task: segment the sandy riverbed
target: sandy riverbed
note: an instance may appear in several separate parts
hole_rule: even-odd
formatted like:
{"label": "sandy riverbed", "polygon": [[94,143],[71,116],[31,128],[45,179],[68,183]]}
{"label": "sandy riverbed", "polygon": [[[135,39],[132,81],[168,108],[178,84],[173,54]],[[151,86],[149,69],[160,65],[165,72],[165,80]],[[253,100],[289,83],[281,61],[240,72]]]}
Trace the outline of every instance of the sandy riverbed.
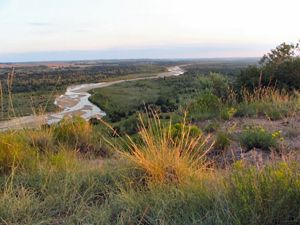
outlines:
{"label": "sandy riverbed", "polygon": [[60,112],[54,113],[50,113],[47,115],[40,115],[42,116],[35,115],[16,118],[11,120],[5,121],[0,122],[0,130],[16,129],[27,128],[34,128],[38,127],[43,124],[53,124],[58,122],[66,116],[70,116],[77,115],[82,117],[87,120],[93,117],[101,117],[105,115],[105,112],[95,105],[88,100],[91,95],[87,92],[93,89],[105,87],[120,83],[132,81],[161,78],[163,77],[178,76],[183,74],[184,70],[178,66],[169,67],[167,72],[159,73],[158,75],[149,77],[144,77],[125,80],[120,80],[116,81],[86,84],[71,86],[67,88],[66,92],[62,95],[56,98],[55,103],[57,105],[62,109]]}

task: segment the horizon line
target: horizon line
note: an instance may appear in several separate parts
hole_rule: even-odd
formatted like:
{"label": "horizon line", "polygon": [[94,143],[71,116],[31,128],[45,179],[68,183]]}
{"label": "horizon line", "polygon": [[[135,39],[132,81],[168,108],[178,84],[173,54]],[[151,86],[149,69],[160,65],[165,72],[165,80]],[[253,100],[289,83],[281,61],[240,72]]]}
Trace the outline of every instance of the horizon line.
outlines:
{"label": "horizon line", "polygon": [[21,61],[1,61],[0,64],[20,64],[41,63],[46,63],[65,62],[79,62],[100,61],[135,61],[133,60],[140,61],[145,61],[149,60],[154,61],[178,61],[183,60],[181,61],[202,60],[222,60],[253,59],[258,59],[262,57],[256,56],[235,56],[231,57],[229,56],[227,57],[178,57],[170,58],[172,57],[158,58],[153,57],[145,58],[104,58],[84,59],[72,59],[44,60],[35,60],[25,61],[27,60]]}

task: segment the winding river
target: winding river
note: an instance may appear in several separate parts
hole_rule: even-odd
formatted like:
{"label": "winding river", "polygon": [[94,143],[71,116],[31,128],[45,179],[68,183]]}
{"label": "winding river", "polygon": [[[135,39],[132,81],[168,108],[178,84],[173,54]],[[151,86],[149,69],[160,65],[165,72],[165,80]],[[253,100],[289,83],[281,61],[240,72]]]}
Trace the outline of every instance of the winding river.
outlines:
{"label": "winding river", "polygon": [[62,111],[55,113],[49,113],[49,114],[40,116],[36,115],[21,117],[17,118],[7,121],[0,122],[0,130],[14,129],[29,128],[33,128],[37,127],[42,124],[53,124],[57,123],[61,120],[66,116],[70,116],[77,115],[87,120],[94,117],[102,117],[107,114],[99,108],[88,100],[91,94],[87,92],[93,89],[105,87],[120,83],[139,80],[154,79],[173,76],[178,76],[184,74],[184,70],[180,66],[167,67],[168,72],[159,73],[158,75],[124,80],[119,80],[110,82],[92,83],[88,84],[74,85],[67,88],[66,92],[62,95],[56,98],[55,103]]}

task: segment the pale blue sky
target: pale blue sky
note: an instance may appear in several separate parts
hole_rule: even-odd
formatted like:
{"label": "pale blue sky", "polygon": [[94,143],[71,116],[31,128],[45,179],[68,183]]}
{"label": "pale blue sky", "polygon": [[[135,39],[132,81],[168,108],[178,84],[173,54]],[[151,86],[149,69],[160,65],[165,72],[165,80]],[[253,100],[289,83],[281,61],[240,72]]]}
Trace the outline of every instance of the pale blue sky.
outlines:
{"label": "pale blue sky", "polygon": [[0,0],[0,25],[1,29],[0,42],[0,61],[60,60],[65,59],[121,58],[167,58],[218,57],[259,56],[270,48],[284,41],[295,42],[300,38],[299,23],[300,0],[208,0],[88,0]]}

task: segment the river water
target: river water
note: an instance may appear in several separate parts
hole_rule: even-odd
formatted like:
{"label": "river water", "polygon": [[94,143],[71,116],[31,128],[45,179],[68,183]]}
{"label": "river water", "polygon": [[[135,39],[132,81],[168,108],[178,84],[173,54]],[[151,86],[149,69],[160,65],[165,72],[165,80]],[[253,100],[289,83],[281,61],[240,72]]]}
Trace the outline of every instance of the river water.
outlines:
{"label": "river water", "polygon": [[61,110],[59,112],[51,113],[44,115],[34,115],[15,118],[11,120],[5,121],[0,122],[0,130],[18,129],[27,128],[36,128],[43,124],[53,124],[57,123],[61,120],[66,116],[72,116],[77,115],[87,120],[94,117],[100,118],[106,115],[106,113],[88,100],[90,96],[89,91],[96,88],[100,88],[109,86],[120,83],[139,80],[154,79],[173,76],[178,76],[184,74],[184,70],[178,66],[175,66],[167,68],[167,72],[160,73],[154,76],[136,78],[132,79],[107,82],[85,84],[69,86],[64,94],[56,98],[55,103]]}
{"label": "river water", "polygon": [[100,109],[100,108],[89,101],[90,94],[87,91],[97,88],[105,87],[113,85],[119,83],[133,81],[149,79],[153,79],[172,76],[178,76],[183,74],[184,70],[177,66],[167,68],[168,72],[161,73],[155,76],[147,77],[136,78],[127,80],[121,80],[109,82],[95,83],[72,86],[68,87],[66,93],[55,99],[55,104],[63,110],[61,112],[52,114],[48,116],[48,124],[56,123],[66,116],[73,115],[78,115],[87,120],[94,117],[102,117],[106,115],[106,113]]}

